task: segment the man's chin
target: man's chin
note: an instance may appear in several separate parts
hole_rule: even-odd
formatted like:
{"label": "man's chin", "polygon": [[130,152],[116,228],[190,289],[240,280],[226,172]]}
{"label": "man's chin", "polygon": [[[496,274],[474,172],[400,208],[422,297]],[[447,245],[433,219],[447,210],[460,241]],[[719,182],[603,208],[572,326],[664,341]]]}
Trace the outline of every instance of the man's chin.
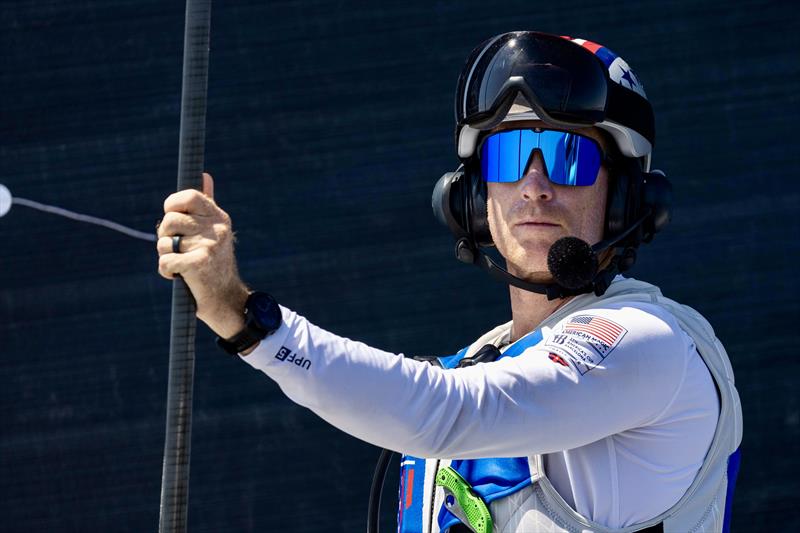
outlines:
{"label": "man's chin", "polygon": [[540,270],[542,269],[530,270],[522,269],[514,265],[508,264],[508,269],[511,274],[523,280],[535,283],[553,283],[554,280],[549,270]]}
{"label": "man's chin", "polygon": [[543,272],[538,271],[536,272],[532,272],[526,275],[523,279],[535,283],[541,283],[545,284],[554,283],[554,279],[549,271]]}

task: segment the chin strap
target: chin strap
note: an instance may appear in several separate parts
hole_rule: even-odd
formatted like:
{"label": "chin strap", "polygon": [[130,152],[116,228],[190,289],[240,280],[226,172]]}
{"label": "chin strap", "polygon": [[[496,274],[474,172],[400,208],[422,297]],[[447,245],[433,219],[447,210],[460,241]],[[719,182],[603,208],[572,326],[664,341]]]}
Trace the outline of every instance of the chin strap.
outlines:
{"label": "chin strap", "polygon": [[566,297],[593,292],[598,296],[604,294],[617,274],[628,269],[634,264],[636,256],[635,249],[631,247],[617,248],[616,252],[609,265],[595,274],[592,282],[581,288],[571,289],[556,283],[537,283],[525,280],[515,276],[500,266],[477,246],[464,237],[456,242],[455,250],[457,259],[462,262],[475,265],[484,270],[495,280],[532,292],[546,295],[549,300],[561,299]]}

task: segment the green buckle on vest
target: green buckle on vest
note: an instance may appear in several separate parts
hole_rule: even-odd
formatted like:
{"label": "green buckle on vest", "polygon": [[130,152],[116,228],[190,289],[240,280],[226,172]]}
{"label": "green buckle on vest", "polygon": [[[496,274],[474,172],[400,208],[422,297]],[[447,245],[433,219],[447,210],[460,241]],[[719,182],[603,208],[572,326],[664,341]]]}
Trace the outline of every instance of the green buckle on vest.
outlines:
{"label": "green buckle on vest", "polygon": [[[476,494],[469,483],[451,467],[444,467],[439,469],[436,475],[436,485],[442,487],[445,491],[445,505],[450,512],[457,517],[476,533],[491,533],[493,528],[492,518],[487,506],[480,496]],[[455,508],[457,503],[459,508]]]}

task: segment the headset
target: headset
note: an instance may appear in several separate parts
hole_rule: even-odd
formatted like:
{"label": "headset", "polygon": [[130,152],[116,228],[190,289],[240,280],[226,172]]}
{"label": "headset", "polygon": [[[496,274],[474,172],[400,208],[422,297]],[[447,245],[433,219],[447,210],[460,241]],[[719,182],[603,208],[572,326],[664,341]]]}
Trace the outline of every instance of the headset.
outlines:
{"label": "headset", "polygon": [[[616,274],[630,269],[636,261],[636,250],[641,243],[648,243],[671,220],[672,187],[664,172],[659,170],[647,171],[643,169],[645,162],[641,159],[626,157],[615,158],[610,165],[603,240],[592,247],[575,245],[576,240],[553,244],[548,255],[548,265],[557,282],[549,284],[533,283],[513,276],[480,250],[494,246],[487,218],[487,184],[480,174],[480,163],[476,154],[464,159],[456,171],[445,173],[436,183],[432,196],[432,206],[435,217],[452,232],[456,239],[456,256],[460,261],[481,267],[497,279],[532,292],[547,294],[549,300],[590,292],[602,296]],[[609,266],[598,272],[596,254],[613,247],[617,250]]]}

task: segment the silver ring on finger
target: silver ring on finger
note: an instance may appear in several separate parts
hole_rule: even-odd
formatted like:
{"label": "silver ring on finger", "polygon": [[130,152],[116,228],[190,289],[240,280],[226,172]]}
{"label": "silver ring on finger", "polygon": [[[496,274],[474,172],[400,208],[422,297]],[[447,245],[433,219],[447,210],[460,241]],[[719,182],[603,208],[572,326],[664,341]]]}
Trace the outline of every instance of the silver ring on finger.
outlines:
{"label": "silver ring on finger", "polygon": [[183,235],[176,235],[172,237],[172,252],[175,253],[181,253],[180,251],[180,247],[182,236]]}

